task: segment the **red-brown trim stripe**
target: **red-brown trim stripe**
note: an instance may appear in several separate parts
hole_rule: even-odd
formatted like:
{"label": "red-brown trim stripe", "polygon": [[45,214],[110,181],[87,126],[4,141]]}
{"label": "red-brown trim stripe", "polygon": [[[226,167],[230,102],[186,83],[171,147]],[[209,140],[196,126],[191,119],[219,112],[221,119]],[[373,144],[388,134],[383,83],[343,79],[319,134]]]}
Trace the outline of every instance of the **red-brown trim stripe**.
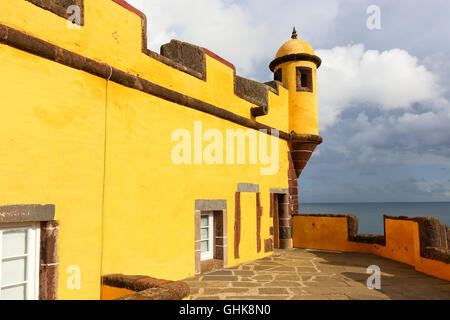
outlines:
{"label": "red-brown trim stripe", "polygon": [[127,9],[132,12],[136,14],[140,17],[142,18],[145,17],[145,14],[133,6],[131,5],[127,2],[123,0],[111,0],[114,2]]}
{"label": "red-brown trim stripe", "polygon": [[274,194],[272,193],[270,193],[270,208],[269,217],[272,218],[273,218],[274,214]]}
{"label": "red-brown trim stripe", "polygon": [[202,48],[205,54],[206,54],[224,64],[229,67],[235,71],[236,70],[234,65],[230,62],[224,59],[213,52],[205,48]]}
{"label": "red-brown trim stripe", "polygon": [[240,243],[241,223],[241,215],[240,196],[240,192],[236,192],[235,195],[235,214],[234,235],[234,257],[235,259],[239,259],[239,247]]}
{"label": "red-brown trim stripe", "polygon": [[262,210],[260,197],[260,193],[256,193],[256,204],[257,222],[257,252],[259,253],[261,250],[261,224]]}

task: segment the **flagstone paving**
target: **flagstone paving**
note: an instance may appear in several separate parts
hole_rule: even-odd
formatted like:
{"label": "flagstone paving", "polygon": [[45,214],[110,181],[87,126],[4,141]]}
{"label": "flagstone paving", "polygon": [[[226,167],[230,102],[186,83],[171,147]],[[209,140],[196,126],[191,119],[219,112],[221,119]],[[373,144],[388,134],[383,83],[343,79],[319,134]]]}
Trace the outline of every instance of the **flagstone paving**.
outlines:
{"label": "flagstone paving", "polygon": [[[432,277],[415,271],[413,267],[373,255],[298,249],[276,250],[272,256],[231,267],[214,271],[184,280],[191,287],[191,300],[279,300],[283,299],[304,300],[333,300],[414,299],[429,299],[446,300],[450,299],[450,282]],[[378,265],[381,270],[381,290],[368,290],[366,283],[370,274],[365,273],[370,265]]]}

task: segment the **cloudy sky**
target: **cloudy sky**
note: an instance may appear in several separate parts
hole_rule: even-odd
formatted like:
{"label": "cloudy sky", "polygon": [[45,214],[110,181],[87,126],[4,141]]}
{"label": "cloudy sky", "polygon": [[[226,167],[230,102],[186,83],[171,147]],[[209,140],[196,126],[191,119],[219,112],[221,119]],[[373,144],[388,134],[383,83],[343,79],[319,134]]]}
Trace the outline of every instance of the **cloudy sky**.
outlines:
{"label": "cloudy sky", "polygon": [[[148,15],[149,48],[159,52],[160,45],[176,39],[206,47],[235,64],[238,74],[263,82],[271,80],[273,76],[267,67],[279,47],[290,38],[292,26],[296,26],[300,37],[311,44],[323,61],[318,73],[320,128],[324,141],[309,163],[300,180],[300,198],[302,202],[450,201],[450,18],[450,1],[388,0],[278,0],[127,0]],[[380,9],[380,29],[368,29],[367,22],[374,14],[367,9],[374,5]]]}

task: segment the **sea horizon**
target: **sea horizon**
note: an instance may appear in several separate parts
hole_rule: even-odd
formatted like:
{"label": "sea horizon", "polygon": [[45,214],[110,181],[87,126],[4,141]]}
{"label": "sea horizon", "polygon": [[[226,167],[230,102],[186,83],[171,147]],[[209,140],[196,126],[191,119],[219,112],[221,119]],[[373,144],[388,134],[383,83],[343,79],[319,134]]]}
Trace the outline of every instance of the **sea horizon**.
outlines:
{"label": "sea horizon", "polygon": [[384,234],[383,215],[416,217],[423,216],[430,216],[435,217],[448,226],[450,226],[450,202],[446,201],[412,202],[402,202],[397,202],[299,202],[299,214],[350,214],[358,216],[359,225],[358,228],[358,233],[377,234]]}

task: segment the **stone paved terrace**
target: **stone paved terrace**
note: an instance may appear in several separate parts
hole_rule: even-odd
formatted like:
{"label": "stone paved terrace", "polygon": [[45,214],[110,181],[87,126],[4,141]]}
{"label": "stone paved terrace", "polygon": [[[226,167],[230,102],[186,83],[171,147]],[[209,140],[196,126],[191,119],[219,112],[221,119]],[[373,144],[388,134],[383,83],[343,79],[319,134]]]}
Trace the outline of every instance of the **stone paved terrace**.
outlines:
{"label": "stone paved terrace", "polygon": [[[242,264],[237,266],[215,271],[184,280],[191,287],[191,300],[216,300],[220,299],[259,300],[263,299],[276,300],[284,299],[303,300],[321,300],[325,299],[342,300],[356,299],[360,300],[387,299],[431,299],[446,300],[450,299],[450,282],[425,275],[416,271],[410,266],[373,255],[298,249],[276,250],[272,256]],[[369,265],[378,265],[381,269],[381,290],[369,290],[366,286],[366,281],[370,275],[365,272]]]}

